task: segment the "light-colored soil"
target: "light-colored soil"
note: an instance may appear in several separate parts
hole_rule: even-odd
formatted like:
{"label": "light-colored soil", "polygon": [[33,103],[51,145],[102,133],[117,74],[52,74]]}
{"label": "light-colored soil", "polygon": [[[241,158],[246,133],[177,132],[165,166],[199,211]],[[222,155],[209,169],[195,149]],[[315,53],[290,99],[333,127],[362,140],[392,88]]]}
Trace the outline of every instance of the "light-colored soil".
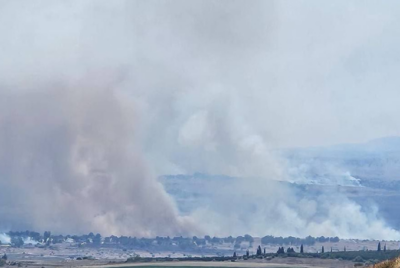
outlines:
{"label": "light-colored soil", "polygon": [[[89,266],[84,268],[105,268],[128,267],[142,267],[147,266],[152,267],[150,266],[165,267],[252,267],[256,268],[267,267],[274,267],[279,268],[290,267],[294,267],[293,265],[287,264],[268,263],[244,262],[198,262],[194,261],[192,262],[163,262],[141,263],[131,263],[110,265],[98,266]],[[307,268],[309,266],[298,265],[297,267]]]}
{"label": "light-colored soil", "polygon": [[252,267],[256,268],[261,267],[274,267],[278,268],[282,267],[317,268],[330,267],[347,268],[354,267],[354,263],[349,261],[326,259],[304,258],[275,258],[271,260],[253,260],[230,262],[231,261],[221,262],[208,262],[184,261],[162,262],[138,263],[132,263],[97,265],[87,266],[87,268],[106,268],[129,267],[157,266],[168,267],[239,267]]}
{"label": "light-colored soil", "polygon": [[[345,268],[354,267],[354,263],[350,261],[337,260],[331,259],[305,258],[275,258],[271,260],[259,259],[251,259],[246,261],[240,260],[233,262],[197,262],[189,261],[167,262],[133,263],[125,264],[124,261],[130,257],[138,255],[142,257],[169,257],[173,259],[184,258],[190,256],[215,256],[218,252],[228,256],[232,256],[233,249],[231,244],[226,244],[210,247],[207,252],[190,252],[178,251],[174,252],[165,250],[125,249],[114,247],[100,247],[102,248],[79,247],[73,244],[64,243],[58,244],[51,248],[26,247],[20,248],[12,248],[4,246],[0,246],[0,255],[7,254],[9,261],[15,262],[25,268],[75,267],[109,268],[124,267],[151,266],[177,266],[181,267],[185,266],[224,267],[332,267]],[[337,243],[317,243],[312,246],[305,246],[305,252],[319,252],[324,245],[325,251],[342,251],[345,246],[348,251],[371,250],[375,250],[377,246],[378,241],[342,240]],[[381,243],[389,249],[399,249],[399,242],[395,241],[387,241]],[[267,252],[276,252],[278,245],[263,245]],[[256,246],[261,242],[259,238],[254,238],[254,243],[252,248],[250,248],[250,254],[255,253]],[[236,251],[239,256],[243,255],[246,248]],[[78,258],[90,257],[96,259],[75,260]],[[299,252],[299,247],[294,246],[295,251]]]}

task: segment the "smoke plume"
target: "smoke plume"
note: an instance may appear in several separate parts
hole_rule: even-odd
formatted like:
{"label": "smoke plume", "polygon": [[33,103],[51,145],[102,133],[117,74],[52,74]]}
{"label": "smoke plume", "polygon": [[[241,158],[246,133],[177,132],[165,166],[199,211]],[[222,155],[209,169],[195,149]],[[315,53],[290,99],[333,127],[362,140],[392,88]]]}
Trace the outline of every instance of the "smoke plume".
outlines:
{"label": "smoke plume", "polygon": [[98,86],[92,90],[90,84],[81,83],[70,88],[57,85],[49,89],[40,89],[33,92],[1,93],[0,139],[1,201],[2,228],[10,228],[16,230],[27,228],[34,230],[52,230],[60,232],[86,232],[92,230],[106,234],[132,234],[143,236],[149,236],[159,234],[188,234],[193,231],[192,223],[178,215],[174,205],[161,186],[149,172],[134,143],[135,119],[129,108],[124,106],[112,90]]}
{"label": "smoke plume", "polygon": [[[323,2],[319,1],[130,1],[53,1],[0,1],[0,201],[1,229],[31,229],[64,232],[95,232],[144,236],[176,234],[229,233],[321,235],[355,236],[368,238],[399,237],[398,233],[385,225],[374,209],[367,213],[351,200],[323,195],[317,200],[300,197],[292,189],[276,184],[273,180],[288,180],[284,165],[270,152],[277,148],[311,146],[364,141],[376,137],[399,134],[398,75],[399,36],[398,1],[388,1],[379,5],[366,1],[361,8],[352,1]],[[203,208],[188,216],[180,216],[174,203],[155,178],[162,174],[192,173],[197,171],[243,177],[247,181],[220,189],[213,208]]]}

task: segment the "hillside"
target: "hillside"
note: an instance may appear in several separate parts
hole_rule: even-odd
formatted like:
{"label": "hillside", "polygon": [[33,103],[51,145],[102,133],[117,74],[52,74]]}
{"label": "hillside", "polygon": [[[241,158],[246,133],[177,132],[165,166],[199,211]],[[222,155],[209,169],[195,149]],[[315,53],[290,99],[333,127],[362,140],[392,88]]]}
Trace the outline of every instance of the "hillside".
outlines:
{"label": "hillside", "polygon": [[398,258],[386,261],[370,266],[372,268],[399,268],[400,266],[400,257]]}

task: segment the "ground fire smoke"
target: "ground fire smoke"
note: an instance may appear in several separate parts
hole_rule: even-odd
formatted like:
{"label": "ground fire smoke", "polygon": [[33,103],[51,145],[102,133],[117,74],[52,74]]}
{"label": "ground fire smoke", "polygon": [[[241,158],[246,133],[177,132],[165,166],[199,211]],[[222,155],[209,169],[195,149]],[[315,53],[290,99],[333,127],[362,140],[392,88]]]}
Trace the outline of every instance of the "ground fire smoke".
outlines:
{"label": "ground fire smoke", "polygon": [[93,230],[106,234],[134,234],[140,236],[147,236],[159,234],[189,234],[193,229],[192,223],[178,216],[173,204],[154,177],[148,171],[132,141],[134,136],[134,117],[120,102],[112,90],[97,88],[93,91],[88,84],[75,85],[73,89],[36,91],[32,93],[1,93],[0,137],[1,203],[2,227],[16,229],[30,228],[55,230],[59,232]]}

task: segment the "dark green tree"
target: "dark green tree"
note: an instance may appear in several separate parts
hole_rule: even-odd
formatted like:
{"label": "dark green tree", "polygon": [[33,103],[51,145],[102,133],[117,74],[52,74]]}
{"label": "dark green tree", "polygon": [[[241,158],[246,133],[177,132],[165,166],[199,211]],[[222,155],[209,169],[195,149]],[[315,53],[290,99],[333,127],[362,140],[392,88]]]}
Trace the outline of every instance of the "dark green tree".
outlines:
{"label": "dark green tree", "polygon": [[44,242],[48,242],[47,241],[50,237],[51,236],[51,232],[49,231],[45,231],[43,235]]}
{"label": "dark green tree", "polygon": [[277,254],[284,254],[285,252],[284,247],[279,247],[278,252],[277,250]]}
{"label": "dark green tree", "polygon": [[260,244],[257,249],[256,255],[258,256],[262,255],[262,250]]}
{"label": "dark green tree", "polygon": [[377,251],[381,251],[381,243],[379,242],[378,244]]}
{"label": "dark green tree", "polygon": [[15,246],[16,247],[20,247],[24,245],[24,242],[22,238],[21,237],[17,237],[13,236],[11,239],[11,245]]}
{"label": "dark green tree", "polygon": [[324,246],[322,246],[321,253],[324,253]]}
{"label": "dark green tree", "polygon": [[287,253],[295,253],[294,248],[290,247],[287,249]]}
{"label": "dark green tree", "polygon": [[101,235],[98,233],[93,237],[92,242],[93,240],[93,244],[98,245],[102,244],[101,243]]}
{"label": "dark green tree", "polygon": [[301,244],[300,249],[300,253],[304,253],[303,244]]}

